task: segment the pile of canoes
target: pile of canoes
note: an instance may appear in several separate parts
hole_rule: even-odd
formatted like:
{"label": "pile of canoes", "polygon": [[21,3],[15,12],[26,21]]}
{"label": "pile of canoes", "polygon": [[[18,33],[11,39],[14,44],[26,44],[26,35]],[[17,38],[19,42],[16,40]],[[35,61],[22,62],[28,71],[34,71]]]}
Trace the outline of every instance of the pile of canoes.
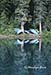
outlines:
{"label": "pile of canoes", "polygon": [[[37,34],[35,35],[39,34],[39,31],[37,29],[33,29],[31,28],[28,30],[24,30],[24,33],[30,34],[28,33]],[[18,28],[14,28],[14,30],[16,33],[17,34],[21,34],[22,32],[22,30]]]}

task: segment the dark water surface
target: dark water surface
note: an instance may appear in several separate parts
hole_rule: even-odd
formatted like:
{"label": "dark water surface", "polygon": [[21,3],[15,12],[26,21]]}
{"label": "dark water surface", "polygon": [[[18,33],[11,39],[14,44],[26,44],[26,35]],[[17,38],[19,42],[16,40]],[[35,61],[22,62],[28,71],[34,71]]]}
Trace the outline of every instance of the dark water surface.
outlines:
{"label": "dark water surface", "polygon": [[11,40],[5,39],[7,40],[0,40],[0,75],[51,75],[51,42],[48,41],[48,42],[36,39],[34,40],[17,40],[19,39],[15,40],[17,39]]}

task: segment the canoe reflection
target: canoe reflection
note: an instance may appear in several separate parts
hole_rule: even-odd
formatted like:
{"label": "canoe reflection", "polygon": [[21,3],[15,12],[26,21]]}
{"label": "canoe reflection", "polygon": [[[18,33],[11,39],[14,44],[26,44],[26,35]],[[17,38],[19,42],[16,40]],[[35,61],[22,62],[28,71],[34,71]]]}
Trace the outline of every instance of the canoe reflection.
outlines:
{"label": "canoe reflection", "polygon": [[19,39],[14,43],[18,45],[19,44],[25,44],[23,43],[27,44],[27,43],[31,44],[35,43],[36,44],[40,41],[37,39],[25,40],[21,40]]}
{"label": "canoe reflection", "polygon": [[24,40],[16,39],[18,40],[14,43],[17,45],[21,45],[21,51],[24,52],[25,47],[25,43],[27,48],[27,44],[36,44],[40,41],[38,39],[34,39],[28,40]]}

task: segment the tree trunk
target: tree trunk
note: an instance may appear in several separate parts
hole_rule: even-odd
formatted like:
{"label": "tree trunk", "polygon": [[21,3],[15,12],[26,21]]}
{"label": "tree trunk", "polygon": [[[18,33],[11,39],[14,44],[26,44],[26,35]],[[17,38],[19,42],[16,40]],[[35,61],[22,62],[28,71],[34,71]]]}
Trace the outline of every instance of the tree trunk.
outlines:
{"label": "tree trunk", "polygon": [[41,20],[39,23],[39,27],[40,35],[42,33],[42,29]]}

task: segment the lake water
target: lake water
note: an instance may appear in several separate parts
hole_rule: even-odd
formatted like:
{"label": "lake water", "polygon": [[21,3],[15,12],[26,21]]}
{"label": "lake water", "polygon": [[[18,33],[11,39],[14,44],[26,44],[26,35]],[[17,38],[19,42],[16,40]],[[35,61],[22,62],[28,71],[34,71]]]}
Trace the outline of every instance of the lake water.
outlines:
{"label": "lake water", "polygon": [[0,75],[51,75],[51,42],[49,41],[42,41],[41,39],[37,40],[39,39],[28,40],[22,39],[24,40],[16,39],[11,39],[13,40],[9,39],[11,40],[5,39],[7,40],[2,39],[4,40],[0,40]]}

